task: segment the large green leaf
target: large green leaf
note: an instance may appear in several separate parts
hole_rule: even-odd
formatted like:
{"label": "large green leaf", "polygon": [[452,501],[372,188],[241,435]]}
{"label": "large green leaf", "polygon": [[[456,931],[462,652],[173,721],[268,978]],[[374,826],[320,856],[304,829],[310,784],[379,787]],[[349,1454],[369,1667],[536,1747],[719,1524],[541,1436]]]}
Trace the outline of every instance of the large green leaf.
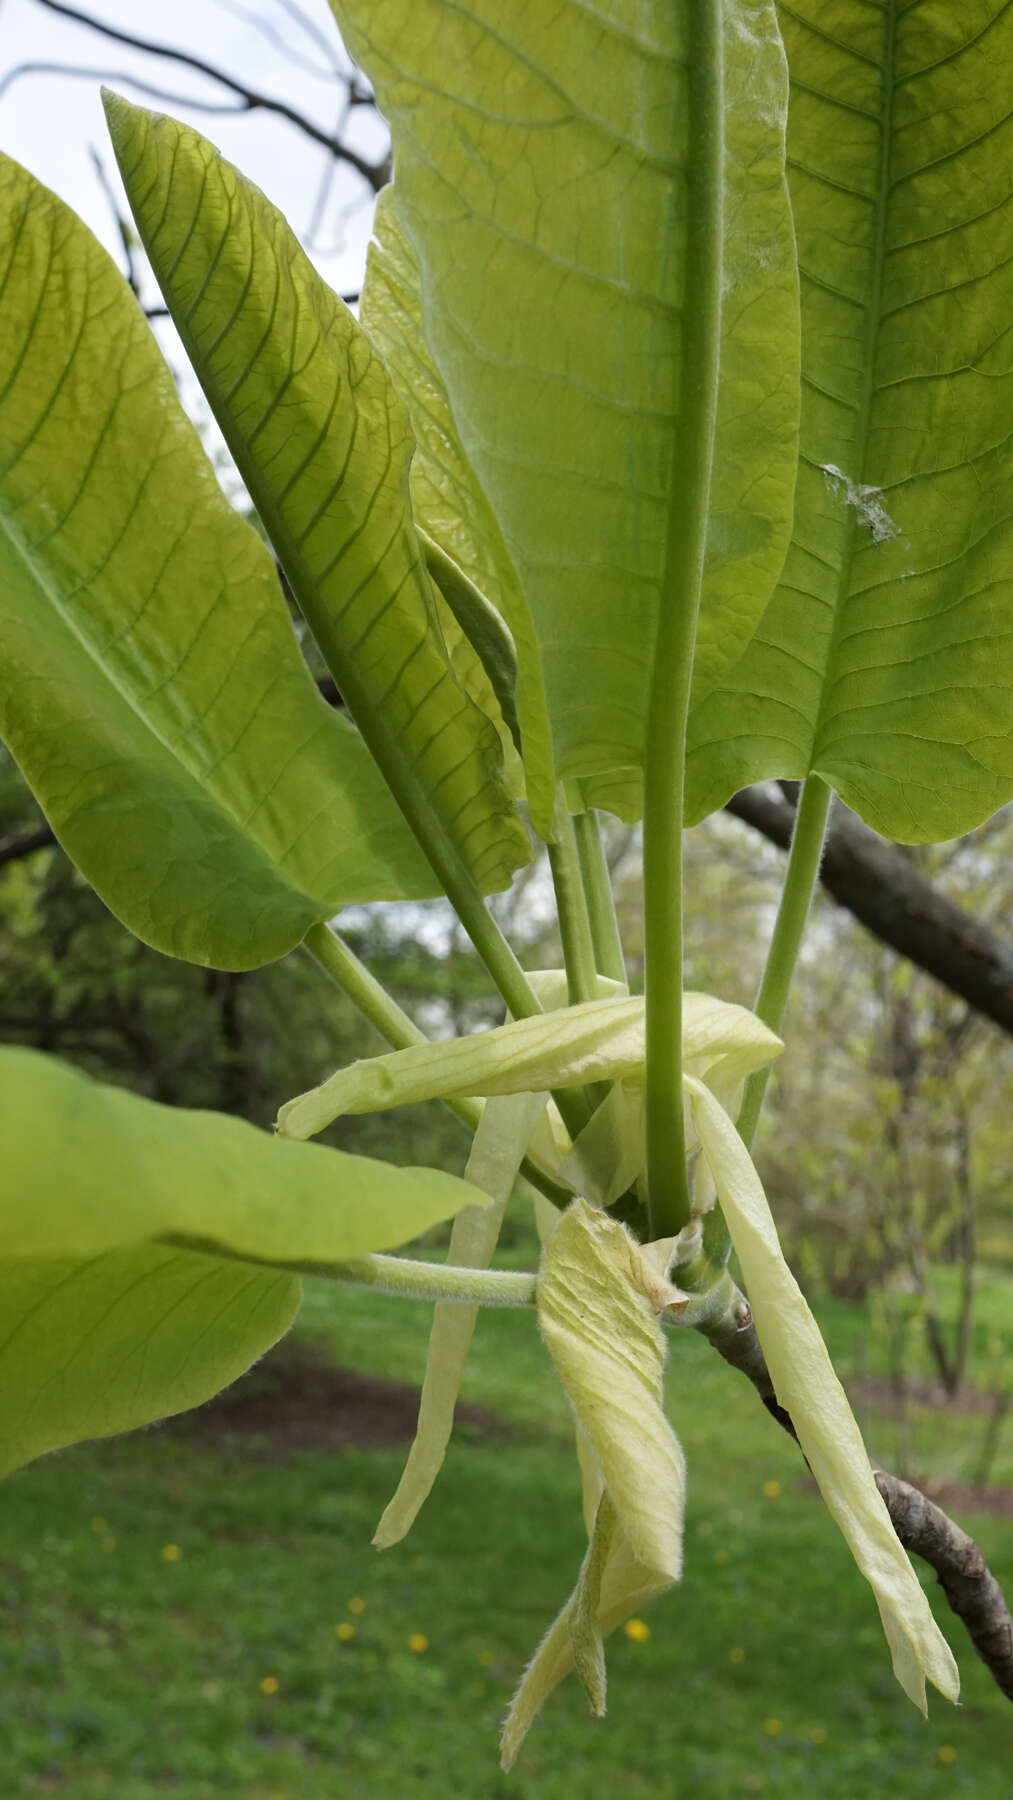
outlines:
{"label": "large green leaf", "polygon": [[120,1433],[202,1404],[238,1376],[286,1331],[299,1307],[300,1283],[295,1277],[185,1251],[150,1245],[86,1258],[0,1260],[0,1476],[55,1448],[88,1439]]}
{"label": "large green leaf", "polygon": [[[396,181],[382,208],[364,296],[364,313],[411,404],[421,451],[416,493],[422,520],[505,615],[517,641],[521,730],[540,732],[544,684],[558,773],[589,778],[641,768],[656,622],[667,595],[669,546],[685,313],[696,297],[685,285],[690,90],[697,74],[688,5],[659,0],[505,8],[495,0],[331,0],[352,52],[370,74],[394,135]],[[789,535],[797,449],[798,333],[794,245],[782,163],[786,78],[772,4],[726,0],[724,38],[726,110],[723,379],[696,673],[697,693],[707,692],[748,639],[780,571]],[[628,776],[584,796],[636,812],[636,791]],[[490,510],[499,527],[488,553],[481,550]],[[541,734],[527,764],[544,778]],[[523,605],[535,622],[541,663],[534,657]]]}
{"label": "large green leaf", "polygon": [[477,1199],[473,1186],[436,1170],[404,1168],[318,1146],[294,1144],[219,1113],[171,1108],[94,1081],[60,1061],[30,1050],[3,1048],[0,1052],[0,1141],[4,1148],[4,1205],[0,1213],[0,1257],[89,1256],[143,1242],[170,1240],[284,1268],[322,1267],[404,1243]]}
{"label": "large green leaf", "polygon": [[456,680],[439,626],[437,603],[412,519],[408,480],[413,441],[408,417],[370,340],[312,267],[280,213],[196,132],[109,95],[106,104],[114,146],[141,236],[184,344],[328,665],[385,778],[437,867],[446,846],[486,893],[506,886],[516,868],[530,859],[530,844],[503,779],[497,731]]}
{"label": "large green leaf", "polygon": [[139,937],[174,955],[227,968],[251,967],[288,951],[313,923],[350,901],[429,894],[436,885],[356,731],[321,701],[300,655],[268,550],[223,496],[144,318],[110,259],[71,211],[15,164],[3,159],[0,179],[0,727],[67,850],[108,904]]}
{"label": "large green leaf", "polygon": [[4,1202],[0,1214],[0,1473],[59,1445],[123,1430],[201,1403],[236,1376],[287,1328],[299,1304],[299,1281],[288,1271],[330,1266],[400,1244],[476,1201],[473,1186],[429,1170],[405,1169],[313,1146],[288,1144],[225,1115],[167,1108],[99,1083],[32,1050],[0,1050],[0,1139],[4,1147]]}
{"label": "large green leaf", "polygon": [[999,0],[870,5],[864,0],[797,0],[779,8],[791,72],[790,181],[802,274],[804,401],[795,534],[783,580],[747,651],[696,716],[690,761],[691,815],[700,816],[749,779],[818,772],[881,833],[911,842],[967,832],[1013,795],[1013,362],[1013,210],[1008,199],[1013,146],[1013,12]]}

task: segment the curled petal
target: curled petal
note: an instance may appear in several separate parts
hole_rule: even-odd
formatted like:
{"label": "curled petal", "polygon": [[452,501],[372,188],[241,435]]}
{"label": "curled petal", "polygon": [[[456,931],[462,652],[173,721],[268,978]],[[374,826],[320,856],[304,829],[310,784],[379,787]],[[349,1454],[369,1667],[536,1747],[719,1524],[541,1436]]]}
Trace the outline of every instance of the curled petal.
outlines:
{"label": "curled petal", "polygon": [[[318,1087],[286,1103],[279,1112],[278,1131],[286,1137],[311,1138],[340,1115],[363,1113],[430,1099],[540,1091],[604,1080],[643,1081],[645,1062],[644,999],[609,998],[515,1020],[492,1030],[442,1042],[425,1044],[354,1063]],[[706,1081],[736,1082],[780,1053],[781,1042],[747,1010],[698,993],[684,996],[684,1059],[688,1070]]]}
{"label": "curled petal", "polygon": [[538,1293],[539,1319],[548,1348],[576,1414],[589,1546],[575,1589],[528,1664],[504,1726],[501,1750],[503,1768],[512,1766],[526,1732],[548,1694],[575,1665],[595,1714],[602,1715],[605,1705],[604,1637],[680,1576],[685,1467],[682,1450],[661,1408],[665,1342],[656,1316],[663,1307],[681,1308],[687,1301],[663,1274],[667,1260],[639,1247],[622,1226],[579,1199],[561,1217],[545,1251]]}

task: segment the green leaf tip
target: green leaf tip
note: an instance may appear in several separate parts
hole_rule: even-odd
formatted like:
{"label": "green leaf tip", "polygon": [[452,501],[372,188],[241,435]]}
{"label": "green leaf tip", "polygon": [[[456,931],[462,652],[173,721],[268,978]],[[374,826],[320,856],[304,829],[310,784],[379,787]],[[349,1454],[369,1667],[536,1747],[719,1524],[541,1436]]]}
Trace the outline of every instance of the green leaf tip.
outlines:
{"label": "green leaf tip", "polygon": [[431,867],[461,912],[460,891],[473,896],[501,890],[531,857],[531,845],[504,779],[502,748],[494,723],[462,687],[444,639],[436,596],[411,511],[409,472],[415,446],[409,416],[371,339],[314,268],[280,212],[196,130],[138,107],[116,113],[112,141],[135,221],[177,329],[313,636],[367,748]]}
{"label": "green leaf tip", "polygon": [[37,1051],[0,1048],[0,1141],[4,1146],[5,1205],[0,1210],[0,1305],[6,1333],[0,1354],[0,1468],[9,1469],[59,1445],[123,1430],[201,1403],[233,1379],[287,1329],[299,1304],[299,1270],[326,1269],[401,1244],[472,1204],[474,1187],[431,1170],[404,1169],[316,1146],[289,1145],[233,1117],[160,1105],[101,1083]]}
{"label": "green leaf tip", "polygon": [[319,695],[296,641],[271,555],[253,527],[228,504],[137,301],[106,252],[68,207],[10,159],[0,160],[0,729],[64,848],[113,912],[142,940],[173,956],[229,970],[256,967],[294,949],[311,926],[347,902],[433,894],[438,885],[388,793],[360,735]]}

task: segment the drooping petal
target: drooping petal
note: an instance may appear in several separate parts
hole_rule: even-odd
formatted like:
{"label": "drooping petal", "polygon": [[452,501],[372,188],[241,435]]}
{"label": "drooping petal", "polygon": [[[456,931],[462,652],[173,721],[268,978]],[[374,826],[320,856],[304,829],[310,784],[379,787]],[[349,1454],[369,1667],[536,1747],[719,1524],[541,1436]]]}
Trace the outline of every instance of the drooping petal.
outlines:
{"label": "drooping petal", "polygon": [[685,1299],[621,1225],[579,1199],[561,1217],[545,1253],[538,1294],[539,1320],[549,1351],[576,1413],[589,1547],[575,1589],[528,1664],[505,1724],[501,1746],[502,1767],[509,1769],[544,1699],[576,1665],[593,1711],[600,1716],[605,1708],[604,1638],[652,1597],[679,1579],[685,1487],[684,1454],[662,1410],[662,1383],[665,1343],[657,1318],[661,1308],[682,1309]]}
{"label": "drooping petal", "polygon": [[861,1570],[873,1588],[890,1648],[896,1677],[912,1701],[926,1713],[925,1677],[954,1702],[959,1694],[958,1670],[912,1567],[894,1531],[876,1484],[863,1440],[812,1313],[784,1259],[762,1184],[732,1121],[704,1085],[688,1077],[698,1129],[738,1258],[756,1325],[778,1399],[789,1412],[801,1446],[829,1510],[842,1531]]}
{"label": "drooping petal", "polygon": [[[478,1314],[476,1306],[442,1303],[435,1306],[415,1437],[397,1489],[381,1518],[372,1542],[379,1549],[389,1548],[405,1537],[430,1492],[442,1466],[451,1434],[460,1382]],[[446,1262],[474,1268],[488,1268],[496,1246],[504,1214],[534,1121],[545,1102],[545,1095],[503,1096],[489,1101],[478,1125],[464,1177],[490,1196],[490,1205],[468,1207],[455,1218]]]}

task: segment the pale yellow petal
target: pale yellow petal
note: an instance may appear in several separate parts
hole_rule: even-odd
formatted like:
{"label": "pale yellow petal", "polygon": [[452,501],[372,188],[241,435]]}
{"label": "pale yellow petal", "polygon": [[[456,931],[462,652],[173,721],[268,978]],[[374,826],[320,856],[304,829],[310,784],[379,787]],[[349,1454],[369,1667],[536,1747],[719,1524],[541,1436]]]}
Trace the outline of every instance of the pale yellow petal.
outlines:
{"label": "pale yellow petal", "polygon": [[[277,1124],[280,1134],[300,1139],[312,1137],[340,1115],[374,1111],[424,1100],[547,1090],[599,1081],[643,1080],[645,1052],[644,999],[611,997],[510,1022],[492,1030],[442,1042],[419,1045],[352,1064],[281,1108]],[[708,1081],[738,1080],[779,1053],[780,1041],[748,1011],[703,994],[684,995],[684,1052],[686,1069]]]}
{"label": "pale yellow petal", "polygon": [[[604,1639],[672,1583],[669,1578],[644,1568],[636,1559],[620,1527],[603,1492],[594,1521],[589,1546],[576,1588],[539,1645],[526,1669],[505,1721],[501,1742],[501,1767],[511,1769],[526,1735],[546,1698],[576,1665],[579,1669],[593,1711],[600,1717],[605,1709]],[[590,1611],[595,1585],[598,1589],[596,1627]],[[583,1665],[576,1664],[575,1641],[579,1637],[582,1649]],[[600,1526],[607,1521],[608,1535],[606,1542]],[[605,1560],[600,1572],[597,1565],[604,1549]]]}
{"label": "pale yellow petal", "polygon": [[895,1533],[876,1485],[863,1440],[810,1309],[786,1264],[762,1185],[736,1128],[706,1087],[688,1079],[702,1144],[715,1181],[777,1397],[790,1414],[802,1448],[828,1508],[841,1529],[861,1570],[873,1588],[892,1654],[894,1672],[908,1696],[924,1713],[926,1676],[951,1701],[958,1698],[959,1676],[953,1657],[933,1617],[920,1583]]}
{"label": "pale yellow petal", "polygon": [[645,1567],[674,1582],[680,1574],[685,1471],[683,1452],[662,1409],[665,1340],[657,1318],[658,1301],[678,1307],[684,1298],[659,1275],[623,1226],[579,1199],[562,1216],[544,1258],[537,1296],[540,1327],[560,1378],[591,1445],[633,1553]]}
{"label": "pale yellow petal", "polygon": [[[451,1434],[460,1382],[477,1317],[477,1306],[440,1303],[435,1306],[415,1438],[397,1489],[380,1520],[372,1543],[381,1550],[393,1545],[405,1537],[432,1488],[443,1463]],[[544,1102],[544,1096],[520,1095],[489,1100],[476,1132],[465,1173],[467,1178],[490,1196],[490,1205],[466,1207],[455,1219],[446,1262],[473,1268],[487,1268],[492,1259],[503,1217],[531,1131]]]}

